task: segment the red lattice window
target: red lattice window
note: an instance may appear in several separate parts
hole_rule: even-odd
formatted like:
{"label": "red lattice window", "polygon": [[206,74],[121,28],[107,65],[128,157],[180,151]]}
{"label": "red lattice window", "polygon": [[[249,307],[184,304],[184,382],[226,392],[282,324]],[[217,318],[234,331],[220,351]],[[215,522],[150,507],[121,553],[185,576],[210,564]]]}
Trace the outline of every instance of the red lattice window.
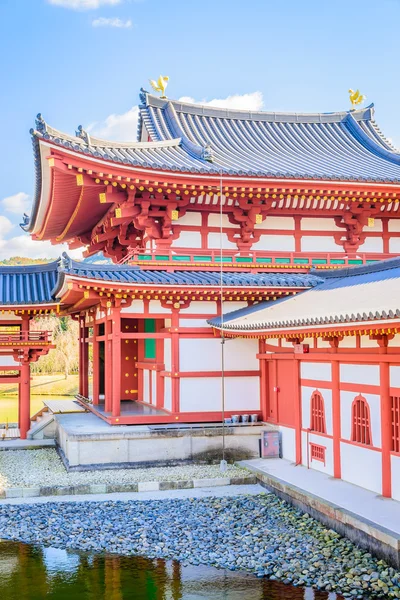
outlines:
{"label": "red lattice window", "polygon": [[311,460],[314,460],[322,462],[325,466],[325,454],[326,448],[323,446],[312,443],[310,443],[310,448]]}
{"label": "red lattice window", "polygon": [[316,432],[326,434],[325,412],[324,407],[324,400],[321,394],[318,390],[315,390],[312,395],[311,400],[311,422],[310,429]]}
{"label": "red lattice window", "polygon": [[369,406],[366,400],[362,395],[358,395],[354,400],[352,406],[352,441],[367,445],[372,445],[372,441],[370,421],[370,413]]}
{"label": "red lattice window", "polygon": [[392,396],[391,399],[392,428],[391,449],[394,452],[400,453],[400,397]]}

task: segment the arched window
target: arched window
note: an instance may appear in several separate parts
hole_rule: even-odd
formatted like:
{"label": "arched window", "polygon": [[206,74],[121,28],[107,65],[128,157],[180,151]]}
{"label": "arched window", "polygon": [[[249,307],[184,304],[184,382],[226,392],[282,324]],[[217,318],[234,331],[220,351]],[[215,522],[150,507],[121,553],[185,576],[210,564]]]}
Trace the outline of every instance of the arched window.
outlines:
{"label": "arched window", "polygon": [[352,441],[367,445],[372,445],[372,441],[370,419],[370,412],[368,403],[362,395],[358,395],[354,400],[352,406]]}
{"label": "arched window", "polygon": [[310,429],[317,432],[326,434],[325,412],[324,407],[324,400],[321,393],[317,390],[315,390],[312,395],[311,400],[311,422]]}

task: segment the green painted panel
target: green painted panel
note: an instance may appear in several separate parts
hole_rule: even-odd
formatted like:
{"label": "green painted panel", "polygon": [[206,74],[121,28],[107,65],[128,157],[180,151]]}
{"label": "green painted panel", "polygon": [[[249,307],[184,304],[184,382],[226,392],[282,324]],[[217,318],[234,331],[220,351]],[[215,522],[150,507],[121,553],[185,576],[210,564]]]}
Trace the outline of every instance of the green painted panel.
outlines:
{"label": "green painted panel", "polygon": [[173,261],[190,262],[190,256],[187,256],[173,255],[172,258]]}
{"label": "green painted panel", "polygon": [[363,264],[363,261],[362,260],[352,259],[353,260],[348,260],[348,264],[357,265]]}
{"label": "green painted panel", "polygon": [[[156,339],[144,339],[144,359],[156,359]],[[155,319],[145,319],[144,324],[144,332],[149,333],[155,332],[156,328]]]}
{"label": "green painted panel", "polygon": [[194,256],[194,261],[203,262],[210,262],[212,261],[212,257],[210,256]]}
{"label": "green painted panel", "polygon": [[169,256],[167,255],[156,255],[155,258],[157,260],[163,261],[167,261],[169,260]]}
{"label": "green painted panel", "polygon": [[[233,259],[231,258],[233,257],[222,257],[222,262],[227,263],[231,263]],[[221,258],[220,256],[216,256],[215,258],[215,262],[221,262]]]}
{"label": "green painted panel", "polygon": [[325,259],[312,259],[312,264],[327,264],[327,260]]}
{"label": "green painted panel", "polygon": [[272,258],[262,257],[256,257],[256,262],[259,263],[272,263]]}
{"label": "green painted panel", "polygon": [[251,263],[253,259],[250,257],[237,257],[235,261],[235,262],[240,263]]}
{"label": "green painted panel", "polygon": [[290,258],[275,258],[275,263],[278,264],[290,264],[291,260]]}
{"label": "green painted panel", "polygon": [[345,264],[345,260],[343,259],[331,259],[330,262],[330,264]]}
{"label": "green painted panel", "polygon": [[309,264],[309,259],[305,258],[295,258],[294,260],[294,264]]}
{"label": "green painted panel", "polygon": [[148,254],[144,255],[138,255],[138,260],[152,260],[152,255],[147,255]]}

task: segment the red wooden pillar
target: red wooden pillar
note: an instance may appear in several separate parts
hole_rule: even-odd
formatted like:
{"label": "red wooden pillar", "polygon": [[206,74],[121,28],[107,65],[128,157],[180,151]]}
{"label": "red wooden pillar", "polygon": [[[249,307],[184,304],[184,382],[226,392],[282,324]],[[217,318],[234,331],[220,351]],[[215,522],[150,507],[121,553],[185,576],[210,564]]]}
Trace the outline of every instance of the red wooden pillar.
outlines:
{"label": "red wooden pillar", "polygon": [[381,437],[382,459],[382,496],[387,497],[391,497],[392,492],[391,471],[391,450],[392,428],[392,417],[391,404],[390,387],[389,366],[389,362],[380,362],[380,397],[381,419]]}
{"label": "red wooden pillar", "polygon": [[300,360],[295,358],[293,372],[294,370],[294,404],[295,418],[296,452],[296,463],[297,465],[301,464],[302,456],[302,412],[301,389],[300,364]]}
{"label": "red wooden pillar", "polygon": [[26,439],[28,430],[30,429],[30,364],[28,358],[21,363],[20,382],[19,390],[20,388],[19,411],[19,426],[21,439]]}
{"label": "red wooden pillar", "polygon": [[340,392],[339,361],[334,359],[331,363],[332,375],[331,374],[332,383],[332,413],[333,435],[333,452],[334,474],[334,478],[341,478],[341,411]]}
{"label": "red wooden pillar", "polygon": [[112,323],[112,367],[113,371],[112,376],[112,417],[120,417],[121,391],[121,320],[120,307],[116,307],[111,309]]}
{"label": "red wooden pillar", "polygon": [[82,333],[82,342],[81,340],[82,348],[82,392],[81,392],[84,397],[87,398],[89,394],[89,360],[88,343],[86,339],[88,334],[88,329],[85,325],[85,316],[82,321],[82,327],[81,331]]}
{"label": "red wooden pillar", "polygon": [[180,409],[180,384],[179,371],[180,367],[179,362],[179,334],[178,330],[179,326],[179,312],[175,309],[173,309],[171,317],[171,382],[172,396],[171,409],[172,413],[178,413]]}
{"label": "red wooden pillar", "polygon": [[92,385],[93,405],[99,405],[99,400],[100,368],[99,343],[97,340],[98,326],[95,322],[93,328],[93,374],[92,372],[93,381]]}
{"label": "red wooden pillar", "polygon": [[[262,415],[262,420],[266,421],[268,417],[267,406],[268,382],[268,365],[266,359],[260,359],[260,407]],[[259,341],[259,351],[260,355],[265,354],[265,340],[261,339]]]}
{"label": "red wooden pillar", "polygon": [[113,375],[112,360],[112,321],[107,308],[107,313],[105,321],[105,350],[104,363],[105,383],[104,387],[105,395],[105,412],[112,412],[112,379]]}

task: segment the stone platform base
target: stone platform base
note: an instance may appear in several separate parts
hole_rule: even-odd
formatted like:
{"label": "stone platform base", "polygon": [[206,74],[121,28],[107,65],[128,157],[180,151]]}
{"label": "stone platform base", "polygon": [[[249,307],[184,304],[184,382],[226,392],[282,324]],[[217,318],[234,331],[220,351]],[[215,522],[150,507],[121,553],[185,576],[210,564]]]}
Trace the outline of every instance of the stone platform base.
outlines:
{"label": "stone platform base", "polygon": [[140,468],[148,466],[172,466],[191,462],[204,463],[218,462],[222,456],[223,434],[225,439],[225,457],[229,460],[242,460],[259,457],[261,432],[269,427],[262,423],[224,427],[214,424],[167,426],[111,426],[92,414],[78,414],[56,415],[56,442],[67,470],[84,470],[104,468]]}

